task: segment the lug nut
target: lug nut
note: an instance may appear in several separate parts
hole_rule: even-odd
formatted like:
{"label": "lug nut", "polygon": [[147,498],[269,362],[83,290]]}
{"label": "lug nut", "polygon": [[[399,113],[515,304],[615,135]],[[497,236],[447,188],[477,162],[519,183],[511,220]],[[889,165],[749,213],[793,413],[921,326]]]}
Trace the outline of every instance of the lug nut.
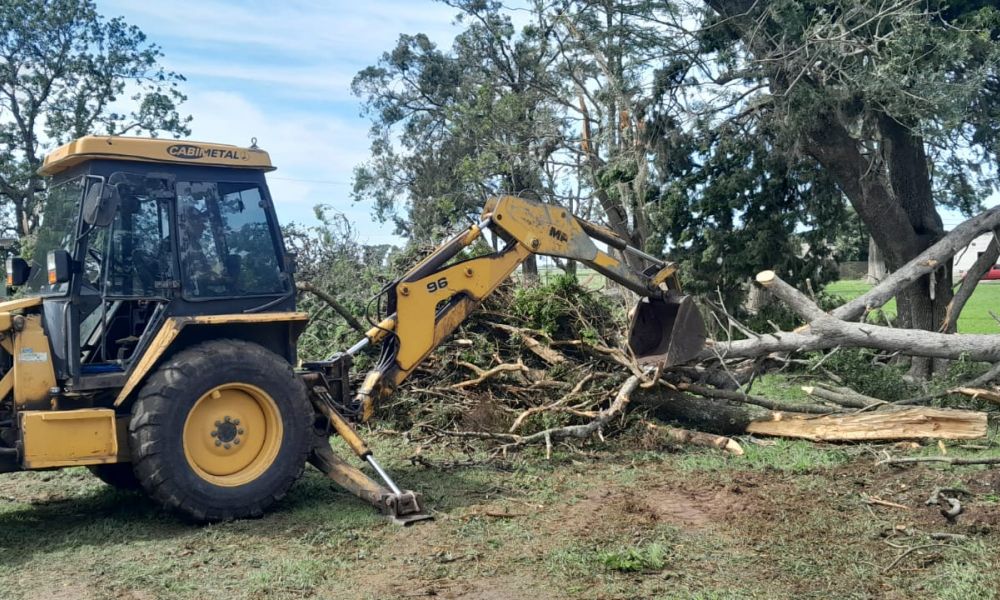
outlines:
{"label": "lug nut", "polygon": [[237,433],[240,435],[243,435],[245,433],[243,429],[241,428],[242,429],[238,429]]}
{"label": "lug nut", "polygon": [[233,441],[233,443],[237,445],[240,444],[240,440],[239,438],[235,438]]}
{"label": "lug nut", "polygon": [[217,446],[221,446],[222,444],[221,440],[216,439],[215,444]]}
{"label": "lug nut", "polygon": [[227,443],[225,444],[224,445],[224,449],[228,449],[227,450],[231,448],[231,444]]}
{"label": "lug nut", "polygon": [[239,425],[240,424],[240,420],[239,419],[235,419],[231,422],[235,425]]}
{"label": "lug nut", "polygon": [[210,431],[210,436],[214,438],[215,437],[217,437],[219,431],[215,430],[211,432]]}

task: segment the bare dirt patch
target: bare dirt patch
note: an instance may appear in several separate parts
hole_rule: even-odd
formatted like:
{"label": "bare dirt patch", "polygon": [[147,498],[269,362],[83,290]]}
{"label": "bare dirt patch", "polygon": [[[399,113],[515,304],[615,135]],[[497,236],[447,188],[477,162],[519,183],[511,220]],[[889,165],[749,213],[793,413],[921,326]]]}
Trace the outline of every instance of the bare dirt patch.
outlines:
{"label": "bare dirt patch", "polygon": [[691,482],[680,482],[628,489],[609,489],[592,491],[582,500],[566,507],[565,513],[560,521],[565,530],[570,530],[582,535],[590,535],[594,530],[625,525],[650,525],[661,524],[674,526],[684,530],[698,530],[712,527],[728,514],[743,510],[743,498],[738,488],[717,483],[696,480]]}

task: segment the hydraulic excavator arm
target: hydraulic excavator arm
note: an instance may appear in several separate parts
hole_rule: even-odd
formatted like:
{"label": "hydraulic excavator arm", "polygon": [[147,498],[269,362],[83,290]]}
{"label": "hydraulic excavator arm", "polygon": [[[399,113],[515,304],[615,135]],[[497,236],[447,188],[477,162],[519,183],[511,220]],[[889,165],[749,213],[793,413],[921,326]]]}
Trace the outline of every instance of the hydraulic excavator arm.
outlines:
{"label": "hydraulic excavator arm", "polygon": [[[417,511],[408,521],[419,519],[419,504],[412,492],[400,492],[347,422],[349,418],[363,421],[369,418],[377,401],[391,394],[435,348],[439,345],[521,264],[531,255],[545,255],[577,260],[640,295],[641,299],[632,318],[628,345],[641,363],[667,365],[687,362],[701,350],[705,336],[703,323],[691,299],[681,295],[676,266],[636,249],[609,230],[576,217],[563,208],[512,196],[489,199],[479,222],[450,239],[383,291],[386,296],[385,316],[356,345],[324,362],[307,364],[305,378],[312,385],[314,403],[360,458],[372,465],[392,491],[368,486],[362,498],[382,497],[375,504],[401,522],[408,520],[397,507]],[[381,344],[381,356],[352,398],[346,382],[352,356],[369,345]],[[491,254],[458,261],[452,260],[484,234],[489,229],[504,243],[501,249]],[[319,459],[315,454],[313,462],[344,486],[328,467],[336,463],[325,456]],[[596,242],[601,242],[633,260],[621,260],[602,250]],[[351,490],[358,488],[357,473],[337,475],[352,485]],[[385,510],[388,503],[397,510]]]}

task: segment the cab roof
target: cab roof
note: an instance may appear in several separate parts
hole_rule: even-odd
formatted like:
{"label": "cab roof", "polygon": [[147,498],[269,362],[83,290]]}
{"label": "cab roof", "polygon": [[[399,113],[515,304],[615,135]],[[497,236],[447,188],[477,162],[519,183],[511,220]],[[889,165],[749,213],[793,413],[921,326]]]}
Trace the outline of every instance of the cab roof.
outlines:
{"label": "cab roof", "polygon": [[190,164],[270,171],[275,169],[267,152],[255,147],[246,148],[230,145],[181,140],[150,138],[107,136],[85,136],[63,145],[49,153],[38,173],[50,176],[91,159],[104,159],[161,163]]}

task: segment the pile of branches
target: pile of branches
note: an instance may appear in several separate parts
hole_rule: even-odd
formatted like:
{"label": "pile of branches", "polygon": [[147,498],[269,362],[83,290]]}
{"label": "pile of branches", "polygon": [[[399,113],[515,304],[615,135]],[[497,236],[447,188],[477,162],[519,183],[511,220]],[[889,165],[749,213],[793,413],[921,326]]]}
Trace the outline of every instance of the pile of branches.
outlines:
{"label": "pile of branches", "polygon": [[586,289],[571,277],[557,277],[552,283],[531,287],[506,285],[489,297],[484,306],[423,364],[377,417],[408,431],[408,435],[424,443],[446,440],[482,440],[499,453],[530,444],[544,444],[549,451],[557,443],[570,439],[601,438],[613,419],[624,414],[635,389],[643,382],[643,372],[623,348],[627,296]]}
{"label": "pile of branches", "polygon": [[[986,433],[985,413],[925,406],[960,394],[980,400],[1000,400],[1000,390],[989,387],[1000,375],[1000,335],[971,335],[901,329],[870,323],[867,317],[908,286],[947,274],[953,256],[979,235],[1000,228],[1000,207],[988,210],[965,223],[867,293],[829,312],[771,271],[760,272],[755,281],[801,318],[803,325],[791,331],[753,332],[720,307],[706,319],[719,325],[716,336],[693,363],[660,371],[639,366],[623,344],[630,298],[628,292],[590,291],[569,277],[538,287],[509,285],[491,296],[484,306],[417,370],[377,416],[421,443],[479,440],[500,454],[532,443],[551,447],[572,440],[599,439],[620,424],[629,406],[641,402],[664,420],[682,423],[688,430],[651,423],[646,425],[679,442],[708,445],[739,454],[743,451],[728,435],[746,432],[824,440],[883,440],[933,437],[959,439],[981,437]],[[911,356],[978,361],[992,365],[984,373],[950,387],[891,401],[851,389],[821,365],[825,358],[802,360],[806,352],[815,357],[844,348],[868,348],[893,356]],[[785,402],[752,394],[752,384],[763,372],[811,364],[805,402]],[[998,258],[996,238],[957,289],[943,329],[951,330],[980,277]]]}

